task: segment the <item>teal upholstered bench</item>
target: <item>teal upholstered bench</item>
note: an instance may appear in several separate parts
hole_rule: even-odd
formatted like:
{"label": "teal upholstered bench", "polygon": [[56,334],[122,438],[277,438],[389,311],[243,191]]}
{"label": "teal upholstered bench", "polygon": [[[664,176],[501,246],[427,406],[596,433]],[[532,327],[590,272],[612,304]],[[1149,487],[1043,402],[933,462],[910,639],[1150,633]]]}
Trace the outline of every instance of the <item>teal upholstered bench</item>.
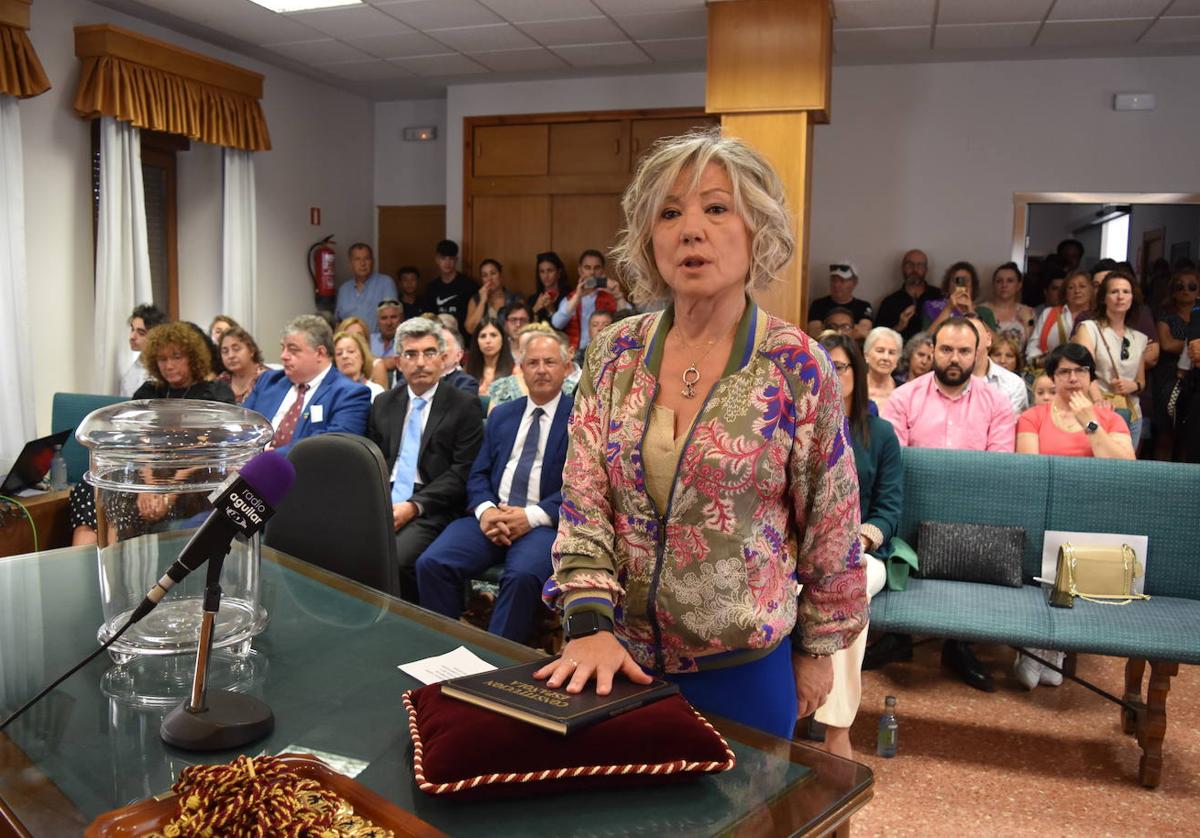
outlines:
{"label": "teal upholstered bench", "polygon": [[[88,414],[97,409],[127,400],[122,396],[58,392],[53,395],[51,423],[53,432],[77,428]],[[73,484],[80,482],[89,465],[89,457],[87,449],[77,442],[72,434],[63,448],[62,454],[67,464],[69,482]]]}
{"label": "teal upholstered bench", "polygon": [[[898,534],[915,547],[920,521],[970,522],[1024,527],[1026,534],[1023,588],[912,578],[905,592],[881,592],[871,604],[871,629],[1128,658],[1122,715],[1124,732],[1135,735],[1143,751],[1138,780],[1152,788],[1161,778],[1166,694],[1180,664],[1200,664],[1200,529],[1195,507],[1200,496],[1200,469],[1193,465],[920,449],[904,449],[905,491],[903,520]],[[1142,534],[1148,536],[1145,591],[1152,599],[1120,607],[1077,600],[1073,609],[1050,608],[1043,588],[1031,580],[1040,575],[1044,531],[1049,530]],[[1148,662],[1151,672],[1148,694],[1143,693],[1142,680]]]}

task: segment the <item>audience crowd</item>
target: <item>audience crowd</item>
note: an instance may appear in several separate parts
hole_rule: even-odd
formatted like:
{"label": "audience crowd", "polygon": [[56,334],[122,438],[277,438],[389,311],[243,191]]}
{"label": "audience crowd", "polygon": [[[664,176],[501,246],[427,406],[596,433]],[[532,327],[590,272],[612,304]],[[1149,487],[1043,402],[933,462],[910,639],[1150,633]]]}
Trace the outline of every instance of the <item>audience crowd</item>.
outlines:
{"label": "audience crowd", "polygon": [[[606,257],[598,250],[583,251],[572,282],[566,265],[554,251],[536,254],[537,290],[526,299],[511,290],[502,263],[489,257],[478,264],[479,284],[459,270],[457,244],[444,240],[435,247],[436,270],[422,291],[418,268],[400,267],[399,284],[376,270],[371,247],[358,242],[347,250],[353,276],[340,286],[333,313],[297,316],[282,330],[279,364],[267,364],[256,338],[226,315],[215,317],[208,330],[168,319],[151,305],[137,305],[129,318],[130,365],[121,379],[121,394],[137,398],[204,398],[240,404],[263,415],[274,428],[273,448],[285,452],[300,439],[335,430],[366,436],[378,444],[388,466],[401,595],[449,617],[461,616],[468,581],[495,563],[504,565],[490,630],[521,643],[534,641],[558,523],[573,397],[591,340],[636,310],[606,273]],[[861,484],[863,553],[884,552],[899,522],[899,447],[910,446],[1124,459],[1151,458],[1200,463],[1200,278],[1194,263],[1158,264],[1140,281],[1130,264],[1101,260],[1090,265],[1080,243],[1068,239],[1027,278],[1012,261],[993,270],[986,298],[975,264],[951,261],[937,286],[927,282],[931,259],[918,248],[902,254],[895,288],[876,305],[855,296],[860,276],[850,260],[829,265],[828,294],[812,300],[805,323],[829,354],[839,377]],[[854,682],[858,671],[911,657],[911,638],[888,634],[867,646],[865,633],[835,664],[837,683]],[[829,748],[848,755],[847,729],[858,707],[858,691],[846,685],[818,717],[829,726]],[[993,679],[964,642],[946,641],[942,660],[974,688],[993,690]],[[94,540],[95,512],[85,489],[71,498],[76,541]],[[1056,682],[1056,674],[1019,655],[1016,675],[1027,687]],[[871,594],[882,587],[882,565],[873,559],[868,574]]]}

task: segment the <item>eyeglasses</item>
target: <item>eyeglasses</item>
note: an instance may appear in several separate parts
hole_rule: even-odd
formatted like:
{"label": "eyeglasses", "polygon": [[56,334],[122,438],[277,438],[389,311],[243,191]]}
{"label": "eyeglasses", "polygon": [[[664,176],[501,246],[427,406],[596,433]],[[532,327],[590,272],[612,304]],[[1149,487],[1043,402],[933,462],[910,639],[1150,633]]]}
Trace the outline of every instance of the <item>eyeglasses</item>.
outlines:
{"label": "eyeglasses", "polygon": [[1090,369],[1081,367],[1067,368],[1060,367],[1055,371],[1054,376],[1056,378],[1066,379],[1071,378],[1077,375],[1086,376],[1090,375]]}
{"label": "eyeglasses", "polygon": [[833,365],[836,371],[840,374],[848,371],[852,369],[852,365],[850,363],[833,361]]}
{"label": "eyeglasses", "polygon": [[1196,283],[1180,283],[1175,286],[1173,290],[1177,292],[1185,290],[1191,292],[1197,292],[1200,288]]}
{"label": "eyeglasses", "polygon": [[521,316],[510,316],[505,319],[507,323],[515,325],[524,325],[530,323],[529,318]]}
{"label": "eyeglasses", "polygon": [[442,353],[438,349],[430,348],[419,352],[414,350],[406,350],[402,353],[402,357],[407,361],[414,361],[421,357],[427,360],[432,360]]}

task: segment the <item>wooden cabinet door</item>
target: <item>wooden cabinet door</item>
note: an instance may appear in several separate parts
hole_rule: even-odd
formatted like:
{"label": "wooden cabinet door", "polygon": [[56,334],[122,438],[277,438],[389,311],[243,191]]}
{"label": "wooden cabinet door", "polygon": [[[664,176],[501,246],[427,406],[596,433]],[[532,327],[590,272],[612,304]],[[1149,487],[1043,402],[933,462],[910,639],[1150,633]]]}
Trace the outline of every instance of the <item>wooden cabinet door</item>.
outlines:
{"label": "wooden cabinet door", "polygon": [[624,120],[574,123],[558,123],[550,125],[549,171],[551,175],[621,173],[629,170],[628,125]]}
{"label": "wooden cabinet door", "polygon": [[622,225],[619,194],[598,195],[557,195],[552,198],[552,247],[562,258],[566,264],[572,281],[577,279],[576,272],[581,251],[588,249],[596,249],[607,255],[609,249],[615,242],[616,235]]}
{"label": "wooden cabinet door", "polygon": [[390,276],[399,282],[399,267],[410,265],[417,267],[423,278],[427,279],[435,273],[434,249],[437,242],[446,237],[445,205],[421,205],[417,206],[378,206],[378,244],[375,269]]}
{"label": "wooden cabinet door", "polygon": [[547,173],[548,162],[549,126],[545,124],[527,124],[523,125],[482,126],[475,129],[472,138],[475,176],[512,176],[543,175]]}
{"label": "wooden cabinet door", "polygon": [[472,241],[470,273],[474,275],[481,260],[485,258],[496,258],[504,267],[503,275],[507,288],[527,296],[537,289],[535,255],[546,250],[551,240],[551,198],[547,195],[523,196],[477,196],[472,199]]}
{"label": "wooden cabinet door", "polygon": [[650,119],[633,119],[631,129],[631,147],[633,166],[648,151],[655,141],[663,137],[677,136],[697,127],[712,127],[720,124],[716,118],[705,116],[695,116],[691,117],[658,118]]}

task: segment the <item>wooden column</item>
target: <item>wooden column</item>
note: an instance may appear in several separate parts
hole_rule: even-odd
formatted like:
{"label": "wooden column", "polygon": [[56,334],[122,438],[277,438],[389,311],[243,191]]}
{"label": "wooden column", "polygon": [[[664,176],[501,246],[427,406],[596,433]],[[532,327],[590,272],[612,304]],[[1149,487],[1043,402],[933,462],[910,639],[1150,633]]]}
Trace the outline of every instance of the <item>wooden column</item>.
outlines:
{"label": "wooden column", "polygon": [[813,125],[829,122],[832,39],[831,0],[719,0],[708,5],[707,112],[720,115],[723,133],[746,139],[770,159],[784,182],[796,227],[796,256],[769,291],[759,295],[759,302],[772,313],[803,326],[807,304],[807,271]]}

